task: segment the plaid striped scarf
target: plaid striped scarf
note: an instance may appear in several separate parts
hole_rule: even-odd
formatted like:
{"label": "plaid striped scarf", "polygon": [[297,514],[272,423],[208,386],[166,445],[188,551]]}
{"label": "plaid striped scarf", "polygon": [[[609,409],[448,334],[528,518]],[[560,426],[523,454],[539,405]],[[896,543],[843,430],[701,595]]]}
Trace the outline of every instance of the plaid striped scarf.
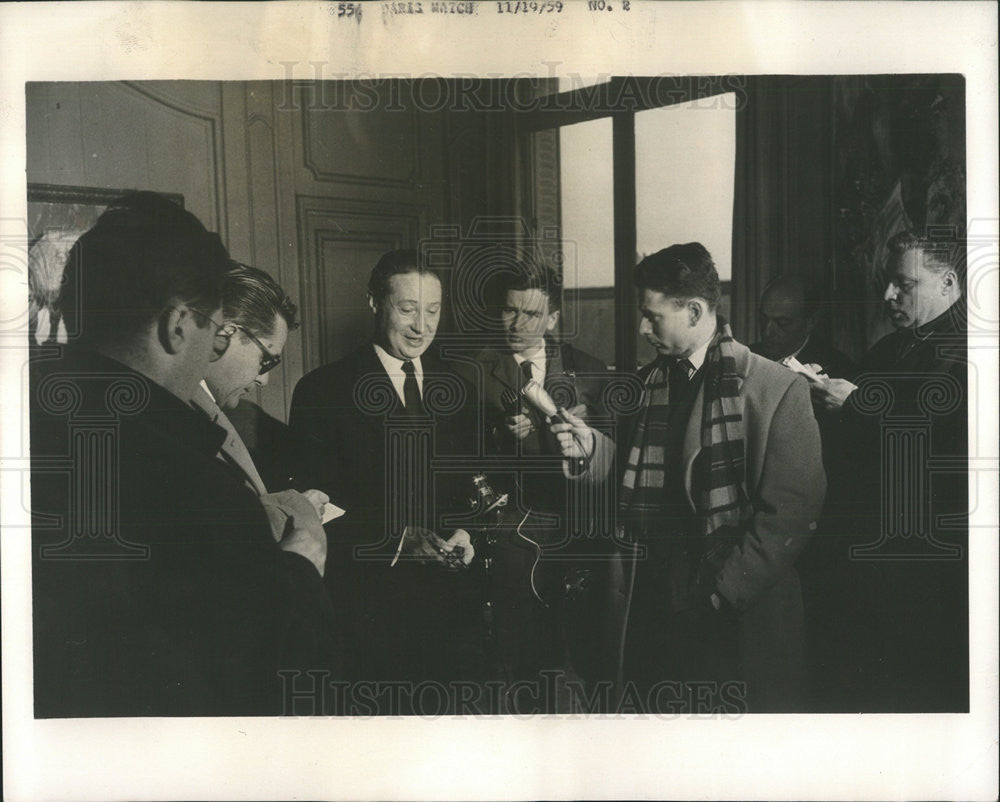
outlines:
{"label": "plaid striped scarf", "polygon": [[[743,400],[740,394],[741,380],[736,371],[731,328],[720,316],[717,331],[707,350],[704,363],[703,402],[701,429],[702,456],[697,462],[701,474],[692,477],[693,498],[704,536],[710,536],[725,525],[738,525],[746,497],[743,482],[744,471]],[[666,466],[664,462],[669,401],[668,371],[657,361],[645,377],[646,399],[644,410],[636,428],[623,477],[620,504],[623,515],[638,525],[640,531],[650,531],[661,511],[667,472],[683,470],[683,466]]]}

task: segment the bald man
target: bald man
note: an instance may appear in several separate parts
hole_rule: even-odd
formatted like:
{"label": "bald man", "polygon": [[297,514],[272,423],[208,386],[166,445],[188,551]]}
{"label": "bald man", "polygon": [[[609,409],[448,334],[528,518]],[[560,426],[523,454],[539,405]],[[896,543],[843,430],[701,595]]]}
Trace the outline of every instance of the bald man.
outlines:
{"label": "bald man", "polygon": [[820,366],[821,372],[832,378],[851,378],[857,369],[852,360],[815,332],[819,309],[819,305],[808,284],[800,275],[785,275],[773,279],[766,287],[760,301],[759,315],[762,340],[749,346],[752,352],[776,361],[792,356],[804,365]]}

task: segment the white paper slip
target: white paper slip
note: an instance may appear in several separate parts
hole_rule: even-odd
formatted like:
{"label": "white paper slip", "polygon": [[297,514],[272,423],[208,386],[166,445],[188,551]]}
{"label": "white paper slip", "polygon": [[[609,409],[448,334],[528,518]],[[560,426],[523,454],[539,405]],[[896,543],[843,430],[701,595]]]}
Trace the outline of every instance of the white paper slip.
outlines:
{"label": "white paper slip", "polygon": [[781,363],[793,371],[802,375],[815,382],[822,382],[823,378],[812,369],[802,364],[792,355],[781,360]]}
{"label": "white paper slip", "polygon": [[321,521],[323,524],[340,517],[347,511],[329,502],[324,504],[322,510]]}

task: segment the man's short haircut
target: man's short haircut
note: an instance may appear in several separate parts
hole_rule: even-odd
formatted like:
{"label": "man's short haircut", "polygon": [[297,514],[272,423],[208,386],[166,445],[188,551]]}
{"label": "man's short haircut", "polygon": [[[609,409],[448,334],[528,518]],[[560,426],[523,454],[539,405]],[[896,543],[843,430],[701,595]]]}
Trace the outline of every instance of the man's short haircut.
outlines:
{"label": "man's short haircut", "polygon": [[297,328],[297,307],[276,281],[264,271],[232,260],[224,278],[222,293],[222,307],[224,319],[237,324],[256,335],[273,335],[276,316],[281,315],[290,330]]}
{"label": "man's short haircut", "polygon": [[931,238],[920,236],[911,230],[905,230],[891,237],[887,245],[892,258],[897,258],[910,251],[917,251],[923,254],[922,266],[939,275],[951,270],[957,274],[960,289],[964,290],[966,278],[966,249],[964,241],[956,238],[940,237]]}
{"label": "man's short haircut", "polygon": [[497,283],[497,290],[502,305],[508,291],[526,291],[532,289],[540,290],[547,298],[550,312],[561,310],[562,292],[562,277],[545,263],[531,264],[519,260],[510,271],[506,271],[500,274]]}
{"label": "man's short haircut", "polygon": [[718,274],[709,252],[698,242],[676,244],[644,258],[634,269],[634,284],[638,290],[647,289],[658,292],[680,304],[697,297],[705,300],[711,310],[716,310],[721,297],[721,288]]}
{"label": "man's short haircut", "polygon": [[439,276],[422,262],[418,251],[414,249],[401,249],[388,252],[381,257],[371,272],[368,284],[368,292],[376,303],[381,304],[390,293],[389,281],[394,275],[401,275],[415,272],[421,274],[431,275],[441,280]]}
{"label": "man's short haircut", "polygon": [[[67,329],[85,343],[126,342],[148,327],[170,302],[181,302],[207,315],[219,307],[223,275],[229,264],[229,256],[217,235],[209,232],[195,216],[175,203],[153,192],[137,192],[125,196],[111,203],[92,228],[83,234],[71,249],[63,275],[58,304],[67,320]],[[198,320],[198,326],[208,325],[207,321]]]}

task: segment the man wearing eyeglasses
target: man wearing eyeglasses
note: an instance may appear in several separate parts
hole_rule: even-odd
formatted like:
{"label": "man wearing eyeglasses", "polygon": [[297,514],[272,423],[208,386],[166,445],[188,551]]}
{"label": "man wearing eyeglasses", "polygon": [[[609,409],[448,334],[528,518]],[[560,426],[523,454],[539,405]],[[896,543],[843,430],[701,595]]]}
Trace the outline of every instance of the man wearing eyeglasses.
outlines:
{"label": "man wearing eyeglasses", "polygon": [[[219,348],[222,286],[230,261],[223,245],[195,217],[161,196],[145,191],[115,201],[71,249],[59,299],[71,342],[33,355],[30,374],[34,700],[36,717],[276,715],[289,713],[286,677],[339,668],[332,609],[313,557],[276,543],[259,498],[216,458],[226,432],[189,405]],[[298,713],[322,713],[315,705]]]}
{"label": "man wearing eyeglasses", "polygon": [[287,488],[270,494],[245,442],[225,411],[237,409],[241,399],[253,390],[267,385],[269,372],[281,363],[281,355],[290,329],[297,327],[296,307],[278,284],[266,272],[233,261],[225,274],[222,289],[222,325],[217,329],[213,348],[215,359],[208,366],[206,374],[191,401],[227,433],[217,456],[259,496],[271,523],[272,533],[283,549],[297,552],[312,561],[321,575],[325,571],[326,539],[320,521],[328,496],[316,489],[301,493]]}

